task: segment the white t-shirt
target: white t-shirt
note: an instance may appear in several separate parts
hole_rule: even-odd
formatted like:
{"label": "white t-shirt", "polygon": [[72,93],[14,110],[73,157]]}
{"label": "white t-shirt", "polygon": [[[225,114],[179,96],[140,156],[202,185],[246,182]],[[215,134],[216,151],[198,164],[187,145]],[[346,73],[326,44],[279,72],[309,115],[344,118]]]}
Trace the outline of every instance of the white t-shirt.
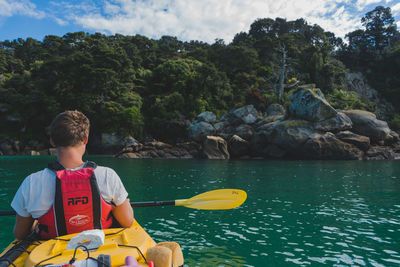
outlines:
{"label": "white t-shirt", "polygon": [[[38,218],[45,214],[50,209],[54,202],[55,194],[56,173],[47,168],[32,174],[25,178],[18,190],[11,204],[12,208],[16,211],[17,214],[23,217],[29,217]],[[114,202],[117,206],[123,203],[127,199],[128,194],[120,178],[113,169],[107,167],[97,166],[94,171],[100,192],[103,199],[110,202]],[[72,170],[77,170],[83,167],[83,166]]]}

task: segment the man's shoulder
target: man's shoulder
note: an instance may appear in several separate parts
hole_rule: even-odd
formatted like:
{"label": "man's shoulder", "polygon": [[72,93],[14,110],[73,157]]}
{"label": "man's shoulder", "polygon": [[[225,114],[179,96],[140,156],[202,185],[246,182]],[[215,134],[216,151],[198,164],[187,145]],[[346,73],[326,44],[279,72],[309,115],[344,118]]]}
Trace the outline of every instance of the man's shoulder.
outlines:
{"label": "man's shoulder", "polygon": [[41,170],[30,174],[27,178],[32,179],[37,179],[51,177],[55,177],[55,173],[49,169],[47,168]]}
{"label": "man's shoulder", "polygon": [[104,166],[97,165],[95,169],[95,171],[110,172],[115,172],[112,168]]}
{"label": "man's shoulder", "polygon": [[26,186],[30,187],[31,184],[34,184],[38,186],[41,184],[48,184],[52,182],[55,178],[56,176],[54,172],[47,168],[46,168],[39,171],[32,173],[25,178],[21,186],[25,188]]}
{"label": "man's shoulder", "polygon": [[101,166],[97,166],[95,169],[96,178],[97,177],[112,177],[117,176],[116,172],[111,168],[109,167]]}

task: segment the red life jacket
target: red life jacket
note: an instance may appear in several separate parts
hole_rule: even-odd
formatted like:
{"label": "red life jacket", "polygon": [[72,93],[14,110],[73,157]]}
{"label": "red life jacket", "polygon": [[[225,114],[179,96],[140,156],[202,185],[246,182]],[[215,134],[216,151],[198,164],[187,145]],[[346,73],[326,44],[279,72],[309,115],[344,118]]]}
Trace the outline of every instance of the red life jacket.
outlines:
{"label": "red life jacket", "polygon": [[48,239],[68,234],[77,233],[85,230],[110,228],[113,223],[112,210],[114,206],[106,202],[102,197],[100,193],[94,172],[96,164],[92,162],[87,162],[83,168],[73,171],[67,170],[57,161],[48,164],[48,168],[52,170],[56,173],[56,186],[54,203],[48,212],[38,218],[39,226],[39,233],[41,238]]}

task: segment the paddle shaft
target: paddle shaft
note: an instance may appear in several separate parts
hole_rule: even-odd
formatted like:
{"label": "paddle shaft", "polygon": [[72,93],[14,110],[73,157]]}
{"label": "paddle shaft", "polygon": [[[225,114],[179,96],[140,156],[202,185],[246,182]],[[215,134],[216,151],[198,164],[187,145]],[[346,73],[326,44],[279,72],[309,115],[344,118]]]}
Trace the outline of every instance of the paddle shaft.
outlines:
{"label": "paddle shaft", "polygon": [[[171,200],[173,201],[157,201],[139,202],[132,202],[130,203],[132,207],[143,207],[162,206],[174,206],[175,204],[175,200]],[[0,211],[0,216],[16,215],[16,212],[12,210],[8,211]]]}
{"label": "paddle shaft", "polygon": [[9,210],[11,211],[0,211],[0,216],[17,215],[15,214],[17,213],[13,210]]}
{"label": "paddle shaft", "polygon": [[130,203],[132,207],[143,207],[160,206],[175,206],[175,200],[171,200],[173,201],[157,201],[139,202],[132,202]]}

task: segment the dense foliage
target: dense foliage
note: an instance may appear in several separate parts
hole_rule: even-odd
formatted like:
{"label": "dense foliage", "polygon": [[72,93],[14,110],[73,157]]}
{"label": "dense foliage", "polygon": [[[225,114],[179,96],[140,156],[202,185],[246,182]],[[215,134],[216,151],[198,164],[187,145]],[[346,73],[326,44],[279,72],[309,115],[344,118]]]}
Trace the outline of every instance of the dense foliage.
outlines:
{"label": "dense foliage", "polygon": [[[92,123],[93,135],[113,132],[141,137],[149,135],[166,140],[173,140],[179,137],[185,137],[188,124],[198,113],[208,110],[220,115],[232,108],[253,102],[260,110],[270,103],[277,101],[276,91],[281,72],[283,50],[285,54],[285,84],[289,79],[303,83],[313,83],[329,96],[338,107],[364,107],[354,96],[342,92],[346,67],[365,73],[375,87],[394,101],[400,100],[400,77],[397,72],[400,68],[400,39],[389,8],[377,7],[361,20],[366,29],[352,32],[347,35],[348,44],[316,25],[310,25],[304,20],[287,21],[283,19],[258,19],[251,26],[249,31],[238,33],[229,45],[218,39],[212,44],[197,41],[183,42],[174,37],[164,36],[157,41],[138,35],[134,36],[89,34],[83,32],[69,33],[61,37],[49,35],[40,41],[31,38],[0,42],[0,122],[2,126],[0,136],[12,136],[23,140],[36,139],[44,142],[48,137],[48,125],[55,114],[67,109],[78,109],[88,115]],[[283,101],[287,101],[289,92],[285,92]]]}
{"label": "dense foliage", "polygon": [[400,66],[400,35],[390,9],[379,6],[367,13],[362,19],[362,23],[365,28],[348,33],[346,37],[349,41],[347,45],[343,45],[338,53],[338,58],[343,62],[351,69],[365,73],[369,83],[387,97],[391,101],[396,104],[400,99],[400,78],[399,74]]}

